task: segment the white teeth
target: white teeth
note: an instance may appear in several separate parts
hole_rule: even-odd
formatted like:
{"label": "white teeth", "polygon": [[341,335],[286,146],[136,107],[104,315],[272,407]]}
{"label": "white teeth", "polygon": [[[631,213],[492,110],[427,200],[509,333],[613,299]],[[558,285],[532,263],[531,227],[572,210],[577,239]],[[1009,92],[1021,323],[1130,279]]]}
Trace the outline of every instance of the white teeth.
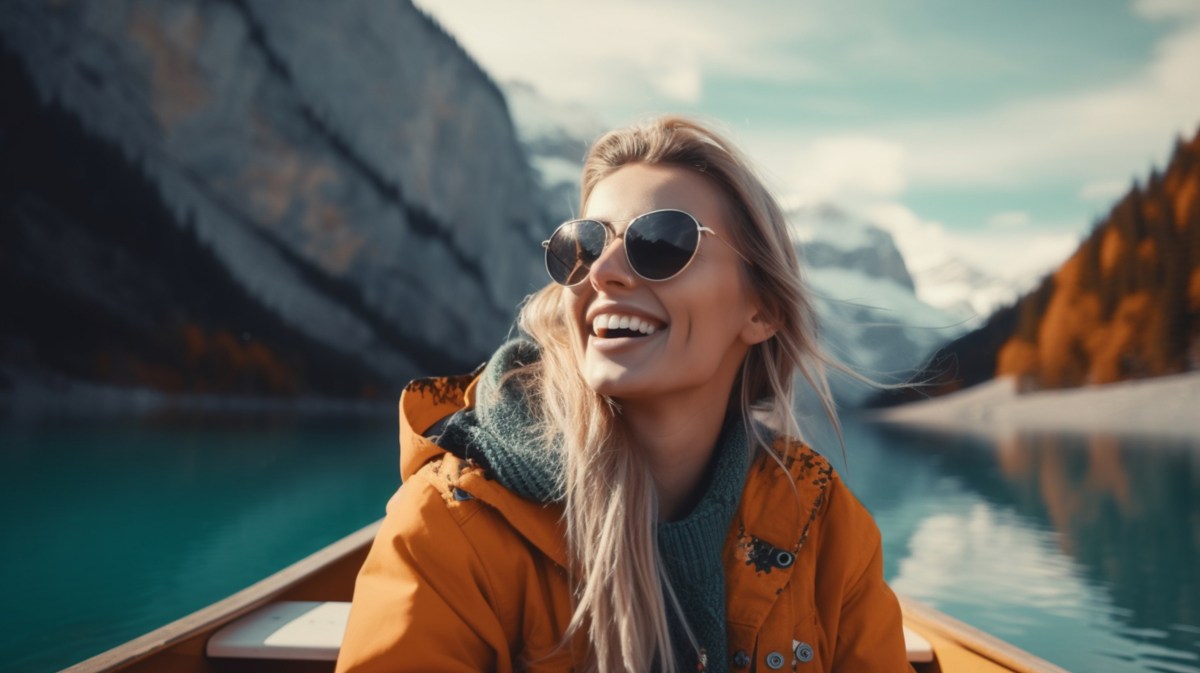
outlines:
{"label": "white teeth", "polygon": [[598,336],[605,332],[618,329],[635,331],[645,335],[651,335],[658,331],[656,327],[648,321],[634,316],[610,314],[604,314],[593,318],[592,331]]}

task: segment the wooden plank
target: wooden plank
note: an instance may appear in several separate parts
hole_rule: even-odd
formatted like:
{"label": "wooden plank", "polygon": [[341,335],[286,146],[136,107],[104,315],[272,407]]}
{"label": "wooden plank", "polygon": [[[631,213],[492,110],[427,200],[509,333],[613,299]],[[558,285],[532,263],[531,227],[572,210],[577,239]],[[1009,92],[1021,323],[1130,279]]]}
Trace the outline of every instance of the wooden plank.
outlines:
{"label": "wooden plank", "polygon": [[1014,673],[1070,673],[1064,669],[923,604],[903,597],[900,599],[905,624],[931,642],[938,666],[943,671],[978,671],[982,673],[990,671],[1008,671]]}

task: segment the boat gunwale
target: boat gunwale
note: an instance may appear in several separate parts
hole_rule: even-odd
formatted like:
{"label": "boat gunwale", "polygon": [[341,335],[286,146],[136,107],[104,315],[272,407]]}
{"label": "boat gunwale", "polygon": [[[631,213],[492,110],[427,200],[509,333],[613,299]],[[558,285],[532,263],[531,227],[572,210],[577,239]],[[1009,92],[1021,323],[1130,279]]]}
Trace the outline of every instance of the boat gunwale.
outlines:
{"label": "boat gunwale", "polygon": [[334,562],[360,551],[372,542],[382,522],[378,520],[326,546],[290,565],[220,600],[145,634],[64,669],[59,673],[95,673],[122,669],[163,651],[185,640],[211,631],[269,603],[303,580],[316,575]]}
{"label": "boat gunwale", "polygon": [[[1003,668],[1022,673],[1071,673],[1065,669],[986,632],[956,619],[936,609],[911,598],[899,596],[905,623],[919,633],[925,634],[927,630],[952,641],[955,645],[992,661]],[[935,643],[934,650],[936,659],[937,647]]]}

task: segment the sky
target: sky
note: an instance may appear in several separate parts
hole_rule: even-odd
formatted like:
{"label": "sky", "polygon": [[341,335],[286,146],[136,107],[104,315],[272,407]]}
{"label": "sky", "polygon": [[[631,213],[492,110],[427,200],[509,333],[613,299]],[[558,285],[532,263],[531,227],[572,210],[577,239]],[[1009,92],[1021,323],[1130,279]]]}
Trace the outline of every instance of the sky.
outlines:
{"label": "sky", "polygon": [[747,152],[779,199],[788,205],[833,202],[889,229],[914,271],[955,255],[999,276],[1026,280],[1060,263],[1132,183],[1166,164],[1177,136],[1193,136],[1200,127],[1200,0],[975,0],[807,0],[803,2],[776,0],[612,0],[603,3],[568,0],[416,0],[499,82],[522,80],[556,103],[579,104],[605,126],[622,126],[666,111],[689,114],[715,123]]}

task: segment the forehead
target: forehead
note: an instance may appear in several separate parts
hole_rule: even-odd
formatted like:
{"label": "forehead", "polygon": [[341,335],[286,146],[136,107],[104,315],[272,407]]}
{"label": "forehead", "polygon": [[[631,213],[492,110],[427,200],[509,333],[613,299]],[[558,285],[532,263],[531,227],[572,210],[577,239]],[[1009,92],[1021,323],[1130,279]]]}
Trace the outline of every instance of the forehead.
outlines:
{"label": "forehead", "polygon": [[705,226],[718,227],[723,225],[726,210],[724,196],[706,177],[693,170],[672,166],[633,164],[621,168],[597,183],[589,196],[582,213],[583,217],[622,225],[637,216],[650,211],[669,208],[683,210],[692,214]]}

